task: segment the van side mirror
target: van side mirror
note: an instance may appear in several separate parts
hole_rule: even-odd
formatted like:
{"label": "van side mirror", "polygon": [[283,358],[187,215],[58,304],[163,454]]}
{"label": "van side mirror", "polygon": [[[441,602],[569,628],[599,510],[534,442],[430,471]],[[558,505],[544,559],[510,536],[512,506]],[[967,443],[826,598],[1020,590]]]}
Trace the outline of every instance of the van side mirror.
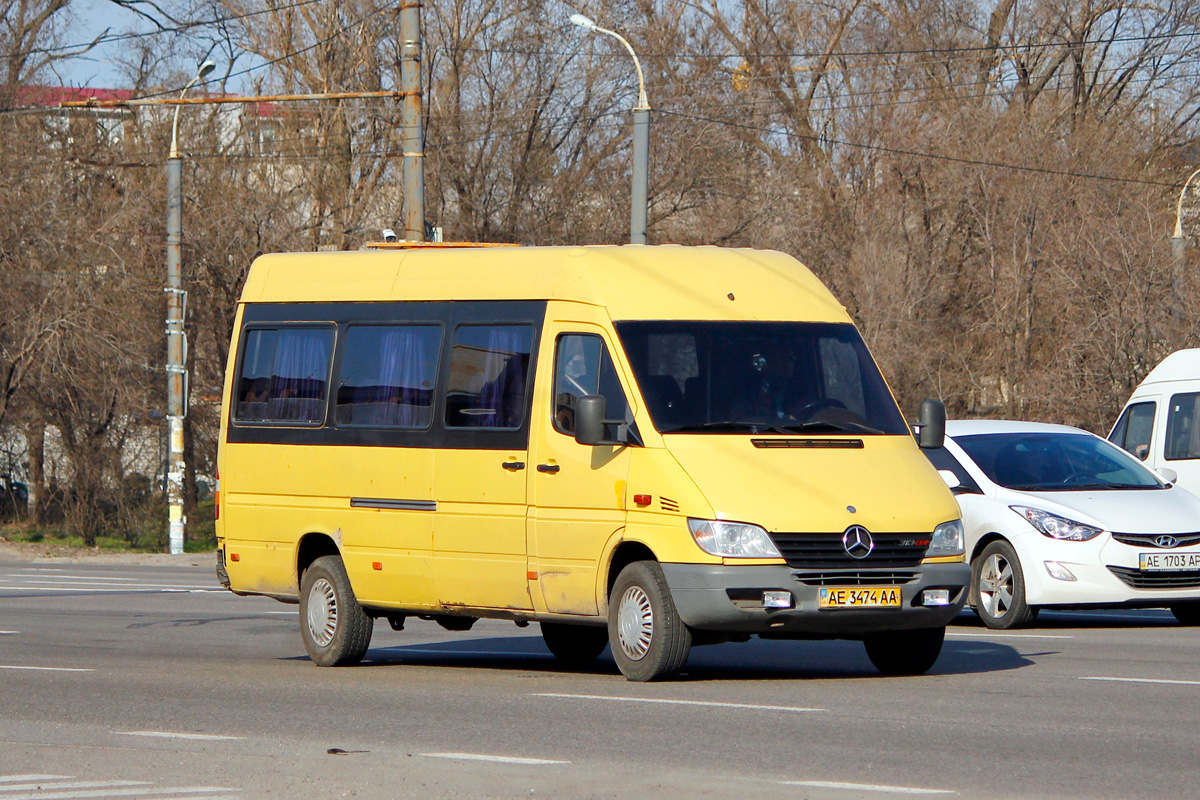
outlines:
{"label": "van side mirror", "polygon": [[[598,395],[582,395],[575,400],[575,440],[582,445],[611,445],[642,444],[640,438],[624,419],[607,419],[607,403],[605,397]],[[608,425],[618,426],[616,439],[605,436]]]}
{"label": "van side mirror", "polygon": [[946,416],[944,404],[939,400],[928,398],[921,402],[919,413],[919,428],[918,443],[921,449],[938,449],[944,445]]}

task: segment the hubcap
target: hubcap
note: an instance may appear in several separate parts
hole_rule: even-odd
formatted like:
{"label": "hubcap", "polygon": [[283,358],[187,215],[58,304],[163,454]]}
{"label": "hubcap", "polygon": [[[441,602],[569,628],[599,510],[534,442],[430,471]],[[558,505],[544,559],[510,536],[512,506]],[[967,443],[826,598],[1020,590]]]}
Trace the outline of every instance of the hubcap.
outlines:
{"label": "hubcap", "polygon": [[649,597],[641,587],[635,585],[627,588],[620,598],[618,609],[618,640],[624,654],[631,660],[640,660],[647,654],[652,640],[654,623],[653,611]]}
{"label": "hubcap", "polygon": [[1000,619],[1011,609],[1013,601],[1014,579],[1012,565],[999,554],[993,554],[986,559],[980,572],[978,592],[980,605],[986,613],[994,619]]}
{"label": "hubcap", "polygon": [[332,642],[337,626],[338,611],[336,594],[333,585],[324,577],[317,579],[310,587],[308,609],[308,627],[311,638],[319,647],[327,647]]}

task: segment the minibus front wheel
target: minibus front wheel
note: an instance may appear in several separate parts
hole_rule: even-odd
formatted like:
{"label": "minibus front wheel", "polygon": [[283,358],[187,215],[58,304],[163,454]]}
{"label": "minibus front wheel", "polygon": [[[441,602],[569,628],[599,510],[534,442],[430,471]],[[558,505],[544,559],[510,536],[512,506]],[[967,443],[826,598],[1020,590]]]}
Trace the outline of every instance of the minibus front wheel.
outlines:
{"label": "minibus front wheel", "polygon": [[300,627],[305,648],[312,661],[319,666],[345,666],[358,664],[368,650],[373,628],[373,621],[360,606],[354,594],[341,557],[330,555],[317,558],[303,574],[300,598]]}
{"label": "minibus front wheel", "polygon": [[613,658],[621,672],[631,681],[649,681],[671,675],[681,669],[687,661],[691,645],[691,633],[677,611],[660,565],[652,561],[639,561],[627,565],[619,574],[610,594],[608,636]]}

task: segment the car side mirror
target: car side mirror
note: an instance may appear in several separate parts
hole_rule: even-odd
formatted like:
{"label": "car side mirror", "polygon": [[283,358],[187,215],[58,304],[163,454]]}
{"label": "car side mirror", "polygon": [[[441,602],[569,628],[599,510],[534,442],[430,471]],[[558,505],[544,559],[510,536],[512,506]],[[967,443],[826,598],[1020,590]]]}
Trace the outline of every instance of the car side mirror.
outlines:
{"label": "car side mirror", "polygon": [[1178,473],[1173,469],[1166,467],[1161,467],[1156,470],[1157,474],[1165,481],[1168,486],[1174,485],[1178,480]]}
{"label": "car side mirror", "polygon": [[953,471],[946,469],[940,469],[936,471],[949,489],[953,490],[959,488],[962,486],[961,482],[958,477]]}
{"label": "car side mirror", "polygon": [[918,443],[921,449],[938,449],[944,445],[946,416],[944,404],[939,400],[927,398],[920,404]]}
{"label": "car side mirror", "polygon": [[[625,419],[607,419],[607,403],[605,397],[598,395],[584,395],[576,398],[575,413],[575,438],[578,443],[591,446],[598,445],[618,445],[641,444],[640,439]],[[606,436],[608,425],[617,425],[616,438]]]}

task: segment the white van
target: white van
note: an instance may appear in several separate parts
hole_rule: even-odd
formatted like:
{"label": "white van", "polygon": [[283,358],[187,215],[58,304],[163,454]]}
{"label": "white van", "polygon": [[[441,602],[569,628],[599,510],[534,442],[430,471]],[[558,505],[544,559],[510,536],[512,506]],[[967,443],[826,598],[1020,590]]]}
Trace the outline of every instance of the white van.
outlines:
{"label": "white van", "polygon": [[1167,479],[1196,494],[1200,494],[1200,348],[1180,350],[1170,354],[1154,367],[1132,394],[1108,436],[1109,440],[1136,456]]}

